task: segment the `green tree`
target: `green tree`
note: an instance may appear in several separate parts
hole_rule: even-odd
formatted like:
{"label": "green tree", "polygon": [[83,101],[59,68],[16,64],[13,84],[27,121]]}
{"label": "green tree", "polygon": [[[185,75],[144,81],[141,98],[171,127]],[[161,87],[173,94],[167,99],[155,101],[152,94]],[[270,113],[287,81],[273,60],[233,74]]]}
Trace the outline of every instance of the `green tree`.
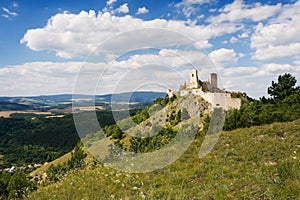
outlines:
{"label": "green tree", "polygon": [[278,81],[277,83],[273,81],[270,87],[268,87],[268,94],[272,96],[275,100],[276,99],[282,100],[288,96],[292,95],[294,93],[295,89],[294,87],[297,81],[291,74],[287,73],[283,74],[285,75],[281,75],[278,77]]}
{"label": "green tree", "polygon": [[9,193],[8,199],[22,199],[26,194],[29,190],[30,184],[26,177],[25,173],[23,172],[18,172],[20,171],[16,172],[15,172],[13,176],[11,178],[8,185],[7,189]]}
{"label": "green tree", "polygon": [[84,152],[82,148],[83,145],[80,141],[75,147],[73,152],[71,152],[71,157],[68,161],[68,165],[69,169],[79,168],[83,166],[85,157],[87,156],[85,152]]}
{"label": "green tree", "polygon": [[7,187],[8,185],[12,175],[10,174],[12,173],[6,172],[2,172],[0,175],[0,199],[7,199],[9,192],[8,194]]}

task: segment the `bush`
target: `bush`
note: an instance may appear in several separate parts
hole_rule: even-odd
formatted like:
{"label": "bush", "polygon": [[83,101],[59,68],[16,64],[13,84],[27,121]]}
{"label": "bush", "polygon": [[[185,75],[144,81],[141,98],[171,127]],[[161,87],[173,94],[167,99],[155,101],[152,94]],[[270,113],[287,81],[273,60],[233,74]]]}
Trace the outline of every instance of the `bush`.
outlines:
{"label": "bush", "polygon": [[84,160],[87,155],[86,154],[82,149],[82,145],[83,146],[81,142],[79,142],[71,153],[71,157],[68,161],[63,163],[64,164],[58,164],[57,166],[51,165],[49,167],[46,172],[47,176],[47,180],[51,182],[55,182],[59,181],[64,174],[73,169],[80,168],[84,166]]}

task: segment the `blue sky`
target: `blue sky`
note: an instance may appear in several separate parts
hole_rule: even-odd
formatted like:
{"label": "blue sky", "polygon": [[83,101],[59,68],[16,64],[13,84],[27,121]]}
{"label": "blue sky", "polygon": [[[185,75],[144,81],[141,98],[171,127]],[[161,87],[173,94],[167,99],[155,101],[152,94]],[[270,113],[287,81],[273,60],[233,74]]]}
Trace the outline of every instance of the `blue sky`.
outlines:
{"label": "blue sky", "polygon": [[[177,80],[178,76],[188,78],[189,67],[178,57],[183,57],[197,66],[201,77],[207,78],[209,72],[218,72],[221,85],[228,90],[246,91],[251,97],[266,95],[266,89],[272,80],[276,80],[278,75],[288,72],[300,79],[300,40],[298,36],[300,31],[300,2],[295,0],[287,1],[252,1],[190,0],[166,1],[150,0],[110,0],[106,1],[94,0],[83,1],[79,0],[66,1],[56,0],[47,1],[27,0],[20,1],[2,0],[0,4],[0,51],[1,55],[0,64],[0,95],[4,96],[72,93],[78,72],[82,69],[96,70],[100,74],[112,63],[102,78],[93,77],[106,86],[97,86],[96,93],[106,93],[119,92],[133,89],[139,79],[149,79],[149,74],[157,74],[152,83],[161,81],[160,88],[150,87],[141,87],[142,89],[165,90],[168,86],[176,90],[183,80]],[[138,74],[128,82],[128,87],[118,86],[123,75],[132,73]],[[178,74],[173,75],[163,70],[159,74],[156,67],[161,64],[167,66]],[[184,49],[184,38],[179,35],[184,35],[192,40],[194,48]],[[148,65],[149,70],[146,74],[136,68]],[[134,32],[135,29],[157,29],[156,31]],[[157,51],[145,50],[146,46]],[[126,40],[121,40],[122,36],[126,36]],[[208,64],[208,58],[214,64]],[[98,46],[104,42],[108,45]],[[201,59],[204,54],[208,57]],[[133,49],[145,49],[131,51]]]}

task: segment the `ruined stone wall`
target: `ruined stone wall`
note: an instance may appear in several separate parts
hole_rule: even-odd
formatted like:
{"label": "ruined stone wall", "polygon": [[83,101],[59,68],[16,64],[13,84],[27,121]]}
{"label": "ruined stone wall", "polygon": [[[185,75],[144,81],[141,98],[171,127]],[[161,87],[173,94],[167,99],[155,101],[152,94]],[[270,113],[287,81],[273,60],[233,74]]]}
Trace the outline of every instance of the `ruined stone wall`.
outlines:
{"label": "ruined stone wall", "polygon": [[201,96],[204,99],[211,104],[211,109],[216,108],[222,108],[225,110],[229,110],[230,108],[234,108],[239,109],[241,105],[241,99],[239,98],[231,98],[231,94],[227,93],[219,93],[203,92],[201,88],[197,89],[189,90],[184,90],[180,91],[180,96],[184,96],[190,93],[191,93],[197,96]]}
{"label": "ruined stone wall", "polygon": [[199,80],[197,70],[192,70],[190,74],[190,80],[188,84],[187,88],[191,89],[194,88],[198,88],[199,86]]}
{"label": "ruined stone wall", "polygon": [[240,109],[241,105],[241,99],[239,98],[233,98],[229,97],[231,98],[227,99],[227,104],[229,106],[227,106],[229,110],[231,108]]}

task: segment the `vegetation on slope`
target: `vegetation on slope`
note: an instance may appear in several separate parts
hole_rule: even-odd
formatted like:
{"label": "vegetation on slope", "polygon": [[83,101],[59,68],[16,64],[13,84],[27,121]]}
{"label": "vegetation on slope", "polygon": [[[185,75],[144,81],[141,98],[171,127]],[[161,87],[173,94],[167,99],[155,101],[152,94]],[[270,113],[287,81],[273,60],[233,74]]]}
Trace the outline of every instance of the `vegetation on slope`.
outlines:
{"label": "vegetation on slope", "polygon": [[[70,173],[62,182],[58,181],[53,185],[43,188],[32,194],[29,198],[40,199],[62,199],[66,197],[72,199],[187,199],[299,199],[300,183],[299,169],[300,170],[299,149],[300,140],[298,131],[300,127],[299,120],[288,123],[277,123],[259,127],[250,127],[257,125],[266,124],[278,121],[289,121],[299,118],[299,87],[295,88],[295,82],[292,76],[286,75],[278,78],[278,83],[272,83],[269,92],[272,97],[268,99],[264,97],[258,101],[254,100],[246,101],[240,110],[231,110],[227,114],[225,129],[229,130],[247,126],[252,128],[239,129],[229,132],[222,132],[219,142],[213,150],[203,159],[199,160],[198,153],[207,129],[208,123],[204,124],[204,130],[200,131],[196,139],[185,154],[174,163],[167,167],[150,173],[138,174],[129,174],[107,168],[102,165],[88,164],[85,169]],[[160,143],[153,145],[153,141],[161,140],[168,135],[172,137],[176,132],[176,126],[180,121],[179,115],[184,114],[176,110],[169,109],[165,126],[156,136],[148,138],[132,137],[128,140],[124,133],[119,127],[123,123],[105,127],[104,132],[119,146],[135,152],[146,152],[155,150],[166,143]],[[151,111],[149,107],[132,118],[135,123],[149,124],[151,119]],[[168,99],[159,99],[155,102],[163,107],[172,107],[172,102],[168,103]],[[205,117],[202,122],[209,122],[209,118]]]}
{"label": "vegetation on slope", "polygon": [[[76,169],[80,169],[84,164],[84,160],[86,157],[86,153],[82,149],[82,144],[78,143],[75,147],[68,159],[68,160],[61,163],[57,163],[56,165],[50,164],[47,169],[46,173],[36,174],[33,179],[30,175],[29,177],[23,170],[18,170],[12,173],[10,172],[4,172],[0,174],[0,199],[22,199],[30,192],[37,189],[37,186],[46,185],[62,179],[66,174],[72,170]],[[47,180],[44,179],[47,177]]]}
{"label": "vegetation on slope", "polygon": [[259,127],[254,127],[226,132],[222,132],[221,136],[218,143],[212,151],[203,159],[198,159],[198,152],[202,143],[203,137],[199,136],[184,155],[174,163],[167,167],[150,173],[136,174],[130,174],[107,168],[99,164],[95,166],[90,163],[84,170],[79,170],[70,174],[62,181],[40,189],[29,196],[28,199],[285,199],[295,199],[300,198],[300,176],[299,172],[300,168],[300,158],[299,154],[300,148],[300,139],[299,134],[300,124],[300,120],[284,123],[276,123]]}
{"label": "vegetation on slope", "polygon": [[278,82],[272,81],[271,85],[268,89],[268,93],[272,96],[268,98],[263,97],[258,100],[251,100],[244,102],[239,110],[235,109],[229,111],[226,115],[226,119],[224,127],[224,130],[232,130],[238,128],[255,126],[259,125],[268,124],[275,122],[281,122],[292,121],[300,118],[300,87],[295,87],[296,81],[295,77],[294,77],[289,74],[285,74],[278,77]]}

